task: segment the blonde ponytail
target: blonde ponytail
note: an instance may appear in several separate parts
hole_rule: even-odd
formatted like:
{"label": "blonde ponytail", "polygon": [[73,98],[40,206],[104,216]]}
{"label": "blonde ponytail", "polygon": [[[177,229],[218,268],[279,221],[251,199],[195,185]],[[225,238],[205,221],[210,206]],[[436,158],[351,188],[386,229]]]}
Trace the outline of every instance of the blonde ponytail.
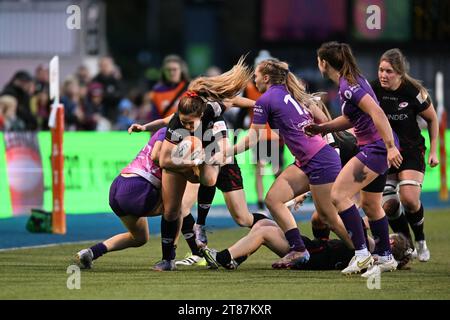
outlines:
{"label": "blonde ponytail", "polygon": [[209,77],[199,77],[192,81],[188,89],[195,92],[204,97],[216,100],[222,100],[235,97],[243,90],[244,90],[251,78],[252,72],[248,66],[244,64],[244,57],[241,57],[237,63],[231,70],[217,76]]}
{"label": "blonde ponytail", "polygon": [[270,84],[275,85],[280,84],[285,85],[287,89],[291,96],[305,108],[309,110],[311,105],[318,105],[323,104],[320,100],[316,100],[314,96],[308,93],[307,92],[305,86],[293,73],[289,71],[289,65],[285,62],[280,61],[276,59],[268,59],[261,62],[258,66],[261,73],[269,76],[269,80]]}

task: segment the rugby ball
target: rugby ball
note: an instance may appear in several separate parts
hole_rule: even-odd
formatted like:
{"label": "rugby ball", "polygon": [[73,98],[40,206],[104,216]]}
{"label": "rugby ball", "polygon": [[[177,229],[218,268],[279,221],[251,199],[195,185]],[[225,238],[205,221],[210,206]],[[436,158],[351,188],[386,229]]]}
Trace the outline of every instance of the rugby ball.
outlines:
{"label": "rugby ball", "polygon": [[175,163],[184,161],[182,160],[192,161],[196,159],[201,159],[203,151],[202,144],[201,140],[194,136],[187,136],[175,147],[172,153],[173,160]]}

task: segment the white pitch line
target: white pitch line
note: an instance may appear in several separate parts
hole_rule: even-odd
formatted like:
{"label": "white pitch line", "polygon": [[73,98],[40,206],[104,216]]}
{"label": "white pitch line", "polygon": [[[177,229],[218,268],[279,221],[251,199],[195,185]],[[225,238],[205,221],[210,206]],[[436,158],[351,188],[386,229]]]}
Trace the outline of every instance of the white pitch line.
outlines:
{"label": "white pitch line", "polygon": [[102,241],[98,239],[94,239],[96,240],[88,240],[69,242],[54,243],[43,245],[29,246],[21,247],[17,247],[0,249],[0,252],[4,252],[9,251],[30,249],[43,248],[58,246],[63,245],[80,244],[84,243],[88,243],[98,241]]}

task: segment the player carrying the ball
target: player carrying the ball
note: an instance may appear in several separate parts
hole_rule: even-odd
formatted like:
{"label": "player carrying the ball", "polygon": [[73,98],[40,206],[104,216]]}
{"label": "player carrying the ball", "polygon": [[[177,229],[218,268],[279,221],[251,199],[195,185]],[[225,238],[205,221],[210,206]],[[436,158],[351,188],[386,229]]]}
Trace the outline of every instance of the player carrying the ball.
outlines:
{"label": "player carrying the ball", "polygon": [[[251,72],[241,58],[238,63],[229,71],[215,77],[200,77],[194,80],[190,85],[187,92],[181,98],[178,107],[178,112],[174,114],[167,127],[166,136],[161,148],[160,164],[163,169],[162,182],[162,195],[164,210],[161,223],[162,259],[152,268],[157,271],[169,271],[175,269],[175,241],[179,228],[182,200],[187,181],[198,182],[207,187],[215,187],[221,166],[214,164],[208,164],[214,155],[222,153],[226,147],[226,134],[227,128],[222,115],[226,108],[221,101],[235,97],[244,89],[251,76]],[[203,152],[198,153],[194,159],[183,159],[183,161],[176,157],[177,153],[177,146],[188,136],[198,137],[202,143]],[[198,167],[198,177],[197,181],[193,168]],[[195,138],[191,142],[195,143]]]}

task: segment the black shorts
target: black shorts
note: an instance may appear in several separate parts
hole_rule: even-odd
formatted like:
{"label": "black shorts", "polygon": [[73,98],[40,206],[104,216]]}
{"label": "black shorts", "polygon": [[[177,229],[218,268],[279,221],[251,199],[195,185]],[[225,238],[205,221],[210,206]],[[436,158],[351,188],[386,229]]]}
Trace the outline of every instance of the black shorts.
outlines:
{"label": "black shorts", "polygon": [[243,189],[243,180],[240,168],[234,158],[234,163],[225,165],[220,169],[217,180],[216,186],[220,191],[224,192],[228,192]]}
{"label": "black shorts", "polygon": [[379,193],[383,192],[387,179],[387,172],[382,175],[380,175],[374,180],[365,187],[362,190],[366,192]]}
{"label": "black shorts", "polygon": [[407,170],[413,170],[418,171],[424,173],[426,168],[425,159],[425,147],[418,147],[414,149],[405,149],[400,152],[403,158],[403,161],[400,168],[390,167],[388,174],[396,174],[402,171]]}

